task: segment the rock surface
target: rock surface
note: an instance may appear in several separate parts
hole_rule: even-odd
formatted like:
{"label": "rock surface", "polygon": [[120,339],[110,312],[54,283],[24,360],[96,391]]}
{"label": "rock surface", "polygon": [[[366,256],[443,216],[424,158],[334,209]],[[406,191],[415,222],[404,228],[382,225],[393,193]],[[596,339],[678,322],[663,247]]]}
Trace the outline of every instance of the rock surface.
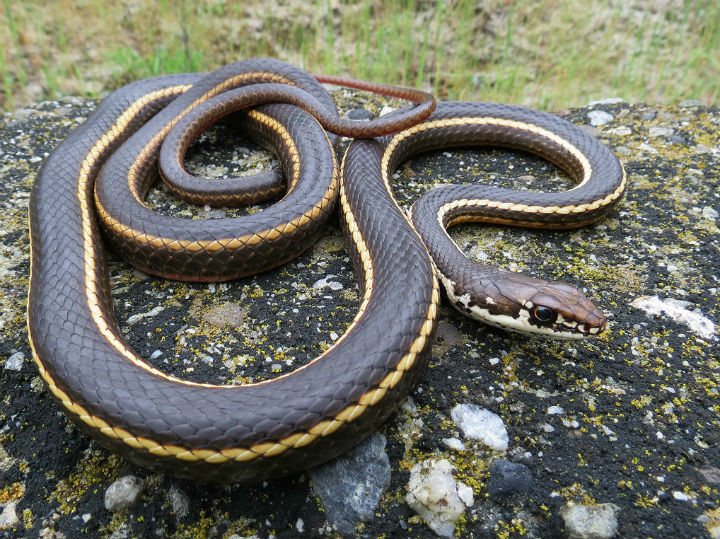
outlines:
{"label": "rock surface", "polygon": [[339,532],[346,534],[353,532],[357,523],[373,520],[372,519],[381,497],[390,485],[391,471],[389,460],[385,451],[386,438],[378,433],[374,433],[350,452],[327,463],[310,470],[314,493],[319,496],[328,519]]}
{"label": "rock surface", "polygon": [[[463,225],[451,233],[469,256],[534,275],[566,280],[586,290],[610,318],[608,331],[597,340],[569,343],[533,340],[478,325],[443,305],[430,365],[411,394],[414,406],[404,406],[383,425],[392,479],[371,520],[356,528],[358,537],[436,538],[436,534],[405,503],[411,468],[427,460],[447,459],[455,469],[454,478],[471,488],[475,499],[455,528],[462,537],[568,537],[567,507],[614,505],[618,537],[707,537],[719,535],[720,371],[717,325],[720,321],[720,230],[720,111],[690,101],[672,106],[633,105],[613,100],[563,114],[597,134],[623,160],[630,186],[621,206],[598,224],[575,231],[549,232]],[[37,105],[0,118],[0,239],[0,511],[12,525],[0,532],[1,538],[38,537],[333,537],[321,499],[313,495],[307,474],[252,486],[203,484],[173,479],[136,467],[100,448],[73,428],[44,389],[29,348],[24,321],[29,267],[27,205],[31,183],[47,154],[94,109],[96,102],[72,98]],[[245,280],[213,285],[168,282],[142,275],[111,256],[110,267],[116,314],[128,342],[157,369],[192,380],[231,383],[268,378],[289,372],[310,360],[337,339],[352,320],[360,300],[338,228],[331,226],[314,249],[282,268]],[[404,205],[435,183],[479,181],[525,188],[559,189],[568,184],[564,174],[541,160],[510,152],[450,150],[416,158],[397,172],[397,196]],[[534,478],[526,496],[511,505],[490,498],[492,450],[464,437],[450,415],[457,404],[474,404],[499,416],[510,436],[503,459],[526,466]],[[245,142],[233,142],[236,133],[228,124],[206,134],[188,155],[188,169],[218,174],[271,168],[274,159]],[[104,493],[113,482],[128,474],[145,481],[143,494],[130,509],[111,514],[104,506]],[[174,201],[160,187],[150,192],[150,206],[188,216],[219,216],[216,210],[190,208]],[[364,108],[378,114],[386,102],[344,92],[343,110]],[[632,306],[641,297],[658,298],[654,313]],[[589,112],[601,110],[613,119],[592,128]],[[225,322],[215,316],[229,305],[236,306]],[[213,149],[219,139],[231,140],[224,152]]]}

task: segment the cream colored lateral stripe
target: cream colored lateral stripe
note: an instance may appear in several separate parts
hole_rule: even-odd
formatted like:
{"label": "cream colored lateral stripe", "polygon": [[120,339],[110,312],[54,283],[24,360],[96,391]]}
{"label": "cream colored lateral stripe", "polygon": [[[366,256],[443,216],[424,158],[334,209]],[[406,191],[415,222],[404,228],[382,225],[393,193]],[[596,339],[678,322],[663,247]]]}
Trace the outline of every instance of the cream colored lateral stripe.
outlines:
{"label": "cream colored lateral stripe", "polygon": [[457,208],[466,207],[484,207],[531,214],[571,214],[582,213],[600,208],[613,202],[622,195],[625,188],[625,178],[623,173],[623,179],[615,190],[604,197],[590,202],[577,205],[561,206],[545,206],[529,205],[506,202],[501,202],[488,199],[459,199],[448,203],[440,207],[438,211],[438,220],[442,223],[447,212]]}
{"label": "cream colored lateral stripe", "polygon": [[569,142],[553,132],[532,124],[511,120],[489,117],[461,117],[436,120],[419,124],[395,135],[391,140],[383,154],[382,165],[383,177],[388,184],[392,171],[388,170],[390,160],[396,148],[400,142],[421,132],[438,129],[468,125],[498,125],[532,133],[543,137],[562,147],[572,155],[581,165],[583,169],[583,176],[581,180],[573,189],[578,189],[588,182],[592,174],[592,168],[586,156],[576,147]]}
{"label": "cream colored lateral stripe", "polygon": [[[248,448],[233,448],[220,451],[204,449],[190,449],[171,444],[163,445],[149,439],[135,436],[121,428],[112,426],[100,418],[92,415],[84,408],[73,401],[55,382],[40,359],[31,340],[31,346],[41,374],[54,394],[68,410],[88,425],[99,430],[106,437],[119,440],[134,448],[146,451],[157,456],[171,456],[186,461],[203,461],[216,464],[232,461],[242,462],[253,460],[261,456],[270,457],[281,454],[290,448],[303,447],[319,437],[332,434],[343,424],[356,419],[369,407],[381,401],[387,391],[399,383],[405,372],[412,368],[418,355],[424,347],[433,329],[439,301],[439,287],[434,279],[431,301],[419,334],[412,343],[408,351],[398,363],[395,369],[386,375],[377,388],[368,391],[355,403],[350,404],[333,419],[321,421],[307,432],[295,433],[277,442],[262,443]],[[341,198],[353,239],[361,255],[366,279],[365,291],[361,308],[353,324],[362,316],[372,294],[373,270],[372,261],[346,198],[344,191],[341,187]],[[94,274],[95,268],[87,265],[94,266],[94,260],[91,253],[94,239],[91,233],[90,222],[85,220],[88,201],[84,195],[79,195],[83,216],[83,229],[86,242],[86,276]],[[84,165],[93,163],[97,150],[94,146],[84,161],[80,177],[87,183],[90,168]],[[148,95],[140,100],[140,107],[151,100]],[[159,376],[175,381],[184,382],[171,378],[158,371]],[[110,132],[119,133],[116,123]],[[99,317],[104,325],[105,321],[100,313]],[[95,291],[94,287],[85,292]],[[94,297],[97,306],[96,292]],[[115,339],[109,340],[112,344]]]}
{"label": "cream colored lateral stripe", "polygon": [[[130,105],[111,128],[92,147],[81,164],[77,194],[81,213],[83,232],[85,284],[86,301],[94,322],[99,331],[115,349],[129,361],[159,377],[184,385],[217,388],[228,388],[234,386],[221,386],[191,382],[170,376],[150,366],[129,349],[114,335],[102,313],[97,288],[97,268],[93,252],[94,239],[90,225],[92,217],[92,208],[86,196],[90,172],[95,162],[109,144],[122,134],[135,116],[145,105],[161,97],[178,94],[187,90],[190,86],[183,85],[146,94]],[[256,74],[242,74],[220,84],[193,103],[194,105],[219,93]],[[272,73],[270,80],[281,82],[285,80]],[[298,160],[293,157],[294,169],[299,168]],[[216,241],[211,243],[221,248],[227,247]],[[182,112],[183,116],[190,110],[189,106]],[[152,243],[153,238],[148,235],[143,235]],[[296,221],[302,220],[308,216],[303,216]],[[167,125],[163,132],[167,133]],[[254,241],[251,236],[248,241]],[[316,208],[312,211],[321,211]],[[296,149],[293,155],[297,155]]]}

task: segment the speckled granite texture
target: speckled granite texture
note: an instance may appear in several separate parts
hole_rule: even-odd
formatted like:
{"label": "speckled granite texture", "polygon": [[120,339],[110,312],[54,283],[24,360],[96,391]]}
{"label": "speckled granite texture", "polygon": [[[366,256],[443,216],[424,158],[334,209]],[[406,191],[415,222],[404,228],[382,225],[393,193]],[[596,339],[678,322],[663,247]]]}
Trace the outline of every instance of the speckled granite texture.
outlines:
{"label": "speckled granite texture", "polygon": [[[429,367],[403,407],[383,426],[392,475],[373,520],[355,526],[357,537],[436,537],[404,502],[411,468],[423,460],[445,458],[455,467],[455,478],[473,489],[474,501],[456,525],[461,537],[567,537],[572,503],[601,507],[617,517],[618,537],[720,537],[720,349],[713,323],[720,323],[720,214],[720,110],[691,102],[661,107],[611,102],[563,112],[572,122],[586,125],[618,154],[628,173],[629,190],[620,207],[595,227],[561,233],[475,226],[460,226],[452,234],[468,255],[537,276],[566,280],[583,288],[609,315],[609,330],[597,340],[567,343],[533,340],[480,326],[443,305]],[[246,537],[336,537],[307,474],[254,487],[207,485],[164,477],[136,467],[112,455],[73,429],[44,389],[26,342],[25,311],[29,263],[27,208],[30,186],[45,156],[93,109],[95,102],[69,98],[4,115],[0,121],[0,238],[0,511],[15,524],[0,530],[0,537]],[[148,278],[113,258],[110,265],[116,312],[129,343],[149,362],[168,373],[194,380],[235,383],[272,377],[306,363],[339,337],[352,319],[359,300],[351,267],[335,224],[312,250],[286,267],[252,278],[216,285],[195,285]],[[488,150],[433,153],[408,162],[397,172],[398,198],[405,204],[436,183],[478,181],[529,188],[558,189],[568,182],[563,174],[551,165],[525,155]],[[211,132],[192,148],[189,168],[218,177],[244,167],[271,167],[272,157],[241,141],[230,123]],[[449,413],[456,404],[476,404],[500,416],[510,436],[507,450],[500,454],[474,440],[463,440],[465,449],[442,439],[463,437]],[[493,456],[525,465],[533,476],[523,496],[494,500],[488,488]],[[131,508],[112,513],[105,508],[104,495],[111,482],[130,473],[144,480],[143,492]],[[150,205],[182,215],[218,216],[226,210],[191,209],[174,202],[159,187],[150,194]],[[363,106],[377,113],[384,103],[355,94],[339,93],[344,110]],[[659,297],[660,315],[639,308],[641,296]],[[232,139],[216,153],[217,140]]]}

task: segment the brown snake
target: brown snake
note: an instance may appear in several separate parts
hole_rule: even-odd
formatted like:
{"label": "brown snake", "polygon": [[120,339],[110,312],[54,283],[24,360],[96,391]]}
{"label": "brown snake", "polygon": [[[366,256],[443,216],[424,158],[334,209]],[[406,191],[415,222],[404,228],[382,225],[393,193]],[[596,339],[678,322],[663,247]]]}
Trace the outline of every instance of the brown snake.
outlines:
{"label": "brown snake", "polygon": [[[545,114],[524,109],[483,104],[443,104],[426,123],[411,127],[404,112],[342,133],[365,137],[397,132],[395,136],[352,142],[337,172],[332,141],[313,116],[288,104],[266,105],[247,113],[252,134],[275,149],[288,182],[287,192],[278,203],[252,216],[222,220],[179,220],[150,212],[142,200],[155,176],[155,161],[163,140],[178,122],[180,126],[167,150],[171,163],[179,160],[194,137],[227,111],[275,100],[292,101],[331,121],[337,116],[330,96],[310,75],[275,60],[250,60],[225,67],[207,76],[183,75],[161,77],[125,86],[105,99],[92,116],[50,155],[34,184],[30,208],[32,260],[28,315],[32,351],[44,381],[70,417],[83,430],[134,462],[178,476],[221,481],[250,481],[297,472],[340,454],[378,426],[415,383],[424,365],[440,299],[439,289],[425,245],[393,198],[389,179],[398,162],[419,151],[462,144],[489,143],[533,151],[553,161],[579,181],[580,187],[564,193],[525,193],[521,200],[501,198],[509,193],[470,194],[457,203],[444,198],[416,204],[415,217],[426,211],[441,226],[465,220],[516,221],[532,226],[571,227],[600,218],[620,199],[625,183],[622,167],[606,148],[571,124]],[[358,314],[345,334],[327,352],[293,372],[270,381],[240,386],[217,386],[178,380],[153,368],[127,346],[115,321],[95,210],[107,236],[130,262],[153,274],[203,281],[235,278],[278,266],[311,246],[339,196],[348,248],[354,261],[362,296]],[[545,318],[539,307],[553,308],[554,321],[538,320],[536,326],[562,325],[564,331],[575,321],[575,331],[592,333],[594,308],[569,292],[574,307],[567,308],[551,289],[528,280],[523,287],[542,294],[526,300],[512,313],[510,300],[490,296],[492,284],[481,289],[493,302],[462,301],[467,292],[459,278],[445,274],[442,256],[434,261],[440,277],[465,307],[504,317]],[[253,188],[277,193],[277,176],[271,173]],[[266,83],[299,86],[313,97],[298,97]],[[217,195],[220,203],[243,203],[246,197],[227,190]],[[194,187],[173,188],[193,200]],[[558,305],[545,306],[537,299],[552,296]],[[164,176],[183,176],[170,164]],[[490,208],[490,217],[482,217],[476,207]],[[401,94],[417,102],[418,93]],[[250,84],[254,90],[232,89]]]}

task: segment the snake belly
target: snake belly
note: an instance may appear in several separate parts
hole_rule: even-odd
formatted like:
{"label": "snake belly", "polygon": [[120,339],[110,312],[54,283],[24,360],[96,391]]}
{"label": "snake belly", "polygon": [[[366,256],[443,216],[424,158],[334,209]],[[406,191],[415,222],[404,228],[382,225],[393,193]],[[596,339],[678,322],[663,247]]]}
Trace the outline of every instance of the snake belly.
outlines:
{"label": "snake belly", "polygon": [[[115,320],[97,220],[93,212],[94,180],[109,156],[122,165],[126,146],[118,145],[172,108],[183,99],[202,102],[217,88],[234,84],[226,81],[211,81],[211,90],[191,88],[200,78],[194,74],[156,78],[129,85],[110,95],[89,119],[50,155],[34,184],[30,203],[31,261],[28,324],[33,357],[47,386],[75,424],[106,447],[140,465],[180,477],[204,480],[246,482],[295,473],[325,461],[356,445],[359,439],[377,427],[415,382],[426,360],[425,353],[436,320],[439,292],[427,253],[417,234],[394,203],[379,173],[367,173],[368,161],[377,164],[382,152],[380,145],[370,142],[346,155],[342,180],[333,179],[332,163],[318,162],[331,174],[325,191],[339,190],[343,225],[363,296],[359,311],[349,330],[327,352],[293,372],[270,381],[240,386],[218,386],[181,381],[154,369],[128,347]],[[286,64],[262,60],[248,63],[244,68],[262,80],[275,80]],[[199,244],[219,253],[226,237],[214,238],[202,236],[179,248],[194,252]],[[148,232],[133,221],[132,228],[144,234],[149,242],[162,236],[163,221]],[[138,198],[148,187],[148,171],[136,171]],[[142,140],[156,152],[154,135]],[[291,131],[295,121],[291,115],[283,126]],[[112,217],[112,208],[102,207],[103,218]],[[285,234],[266,227],[272,237]],[[190,266],[206,264],[197,258]]]}

